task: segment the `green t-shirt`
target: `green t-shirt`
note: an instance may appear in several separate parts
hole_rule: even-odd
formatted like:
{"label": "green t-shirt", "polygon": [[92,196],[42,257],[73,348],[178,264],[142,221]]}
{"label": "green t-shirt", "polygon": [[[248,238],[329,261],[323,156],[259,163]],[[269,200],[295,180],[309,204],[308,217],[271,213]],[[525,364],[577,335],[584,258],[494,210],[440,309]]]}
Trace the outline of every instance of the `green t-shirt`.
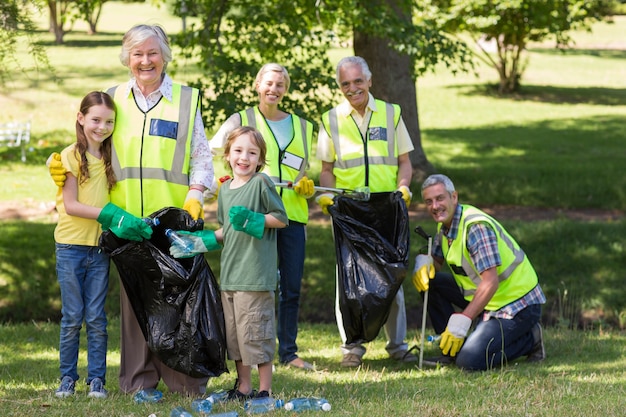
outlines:
{"label": "green t-shirt", "polygon": [[269,177],[262,173],[257,173],[244,185],[235,189],[230,188],[232,179],[225,182],[221,187],[218,196],[218,222],[223,228],[223,243],[224,247],[221,254],[220,289],[228,291],[275,291],[277,284],[277,228],[265,228],[262,240],[258,239],[242,231],[235,231],[230,222],[229,211],[232,206],[243,206],[255,212],[272,215],[283,223],[289,223],[282,201]]}

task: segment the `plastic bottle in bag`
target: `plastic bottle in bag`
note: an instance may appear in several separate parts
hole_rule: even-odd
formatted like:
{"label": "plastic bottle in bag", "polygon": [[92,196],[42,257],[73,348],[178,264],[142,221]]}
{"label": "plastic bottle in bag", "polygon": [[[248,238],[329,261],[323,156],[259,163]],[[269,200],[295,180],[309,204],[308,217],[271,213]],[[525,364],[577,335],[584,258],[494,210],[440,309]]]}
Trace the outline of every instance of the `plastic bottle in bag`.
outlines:
{"label": "plastic bottle in bag", "polygon": [[158,218],[154,218],[146,217],[141,219],[148,225],[153,228],[156,226],[157,226],[161,223],[160,222]]}
{"label": "plastic bottle in bag", "polygon": [[172,245],[177,246],[181,252],[189,254],[193,252],[194,244],[192,240],[187,237],[183,235],[178,234],[171,229],[165,229],[165,234],[168,239]]}

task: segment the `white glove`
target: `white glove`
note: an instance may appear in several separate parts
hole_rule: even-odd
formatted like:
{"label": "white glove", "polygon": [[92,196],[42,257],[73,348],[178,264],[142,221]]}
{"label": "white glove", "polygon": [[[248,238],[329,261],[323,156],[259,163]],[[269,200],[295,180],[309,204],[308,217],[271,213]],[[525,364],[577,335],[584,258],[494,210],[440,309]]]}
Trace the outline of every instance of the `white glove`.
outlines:
{"label": "white glove", "polygon": [[447,330],[454,336],[458,338],[465,338],[470,328],[472,323],[472,319],[466,315],[462,313],[455,313],[450,316],[447,326]]}
{"label": "white glove", "polygon": [[454,358],[461,348],[463,344],[472,322],[472,319],[464,314],[460,313],[455,313],[450,316],[447,327],[441,336],[440,343],[440,347],[444,355],[448,355]]}

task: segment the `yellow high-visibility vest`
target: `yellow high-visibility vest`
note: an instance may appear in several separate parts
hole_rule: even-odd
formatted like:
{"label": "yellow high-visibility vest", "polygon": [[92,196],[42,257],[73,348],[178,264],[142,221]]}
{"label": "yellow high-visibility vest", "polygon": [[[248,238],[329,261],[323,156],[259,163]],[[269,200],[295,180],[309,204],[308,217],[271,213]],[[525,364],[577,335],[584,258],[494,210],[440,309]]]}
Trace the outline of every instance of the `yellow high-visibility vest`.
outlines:
{"label": "yellow high-visibility vest", "polygon": [[396,131],[401,115],[400,106],[376,99],[376,105],[377,111],[371,113],[365,138],[361,134],[360,130],[351,116],[339,115],[335,107],[322,115],[323,125],[334,145],[336,156],[333,170],[336,180],[336,187],[350,189],[366,186],[373,192],[388,192],[395,191],[397,187],[398,159],[398,151],[396,141]]}
{"label": "yellow high-visibility vest", "polygon": [[132,90],[126,97],[124,84],[107,90],[114,99],[117,107],[116,124],[112,139],[112,165],[118,181],[111,193],[111,202],[138,217],[144,217],[164,207],[182,207],[189,188],[190,153],[193,124],[199,103],[199,93],[197,89],[173,83],[173,94],[171,103],[164,97],[151,109],[145,113],[136,105]]}
{"label": "yellow high-visibility vest", "polygon": [[[481,280],[480,275],[471,261],[467,245],[467,234],[469,226],[474,223],[483,222],[489,224],[496,233],[499,253],[501,258],[501,265],[497,267],[499,282],[499,288],[484,309],[488,311],[496,311],[508,304],[522,297],[534,288],[538,283],[538,278],[532,265],[519,245],[497,221],[480,210],[470,205],[462,205],[463,209],[460,221],[458,235],[450,244],[445,236],[442,236],[442,248],[445,259],[451,270],[457,283],[461,286],[465,299],[469,301],[473,299],[477,287]],[[441,233],[441,222],[438,227],[438,233]]]}
{"label": "yellow high-visibility vest", "polygon": [[[296,183],[305,176],[312,147],[313,127],[312,123],[293,114],[291,115],[294,135],[288,146],[284,150],[280,150],[278,143],[266,120],[257,106],[239,112],[242,125],[254,127],[260,131],[267,144],[267,163],[263,170],[275,183],[288,182]],[[308,205],[307,200],[292,190],[278,187],[278,191],[281,196],[289,219],[304,224],[308,223]]]}

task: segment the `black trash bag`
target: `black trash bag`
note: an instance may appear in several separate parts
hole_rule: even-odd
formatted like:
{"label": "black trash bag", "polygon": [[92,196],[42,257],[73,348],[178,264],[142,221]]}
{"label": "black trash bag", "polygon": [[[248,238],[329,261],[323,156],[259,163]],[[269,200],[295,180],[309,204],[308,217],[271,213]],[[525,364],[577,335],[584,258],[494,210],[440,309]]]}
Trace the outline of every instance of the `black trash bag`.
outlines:
{"label": "black trash bag", "polygon": [[368,201],[360,201],[344,196],[335,196],[335,203],[328,207],[332,220],[338,269],[339,305],[346,337],[346,344],[370,342],[376,338],[389,315],[391,305],[406,275],[408,267],[409,238],[408,212],[400,192],[391,193],[372,193]]}
{"label": "black trash bag", "polygon": [[216,377],[228,371],[225,362],[226,346],[224,318],[219,287],[212,271],[202,254],[186,259],[175,259],[169,255],[170,244],[164,233],[165,229],[193,231],[202,230],[204,221],[194,221],[186,211],[170,206],[153,213],[150,217],[159,221],[158,225],[153,227],[153,235],[149,241],[138,242],[121,239],[109,231],[103,233],[99,244],[110,255],[118,270],[122,282],[150,350],[168,367],[193,377]]}

